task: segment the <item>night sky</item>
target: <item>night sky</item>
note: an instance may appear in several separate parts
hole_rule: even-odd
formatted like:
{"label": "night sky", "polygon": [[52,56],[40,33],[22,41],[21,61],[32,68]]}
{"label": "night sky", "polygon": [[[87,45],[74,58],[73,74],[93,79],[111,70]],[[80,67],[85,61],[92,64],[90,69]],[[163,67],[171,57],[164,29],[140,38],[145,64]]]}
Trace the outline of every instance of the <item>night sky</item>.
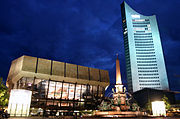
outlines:
{"label": "night sky", "polygon": [[[11,61],[23,55],[26,55],[43,58],[75,64],[102,69],[105,69],[109,71],[111,84],[115,83],[115,67],[116,53],[120,54],[121,71],[124,84],[126,84],[125,62],[123,38],[120,7],[122,0],[0,0],[0,77],[2,77],[6,80],[11,63]],[[144,15],[151,15],[155,14],[157,17],[164,54],[166,66],[170,87],[171,90],[176,91],[180,91],[180,17],[180,0],[125,0],[129,5],[138,12]]]}

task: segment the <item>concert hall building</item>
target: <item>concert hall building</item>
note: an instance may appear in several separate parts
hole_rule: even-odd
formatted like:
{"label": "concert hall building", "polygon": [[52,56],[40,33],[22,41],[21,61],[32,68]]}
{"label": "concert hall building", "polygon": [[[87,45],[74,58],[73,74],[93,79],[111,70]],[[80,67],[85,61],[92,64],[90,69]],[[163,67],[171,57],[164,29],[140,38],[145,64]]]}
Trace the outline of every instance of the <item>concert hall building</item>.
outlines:
{"label": "concert hall building", "polygon": [[13,116],[19,116],[24,114],[27,116],[33,112],[33,109],[43,110],[43,114],[50,113],[54,113],[55,114],[59,113],[59,115],[70,115],[75,112],[78,112],[82,110],[95,110],[105,96],[105,89],[109,84],[109,74],[107,70],[103,70],[72,64],[39,58],[28,56],[22,56],[12,62],[8,76],[6,84],[10,90],[24,89],[30,91],[31,91],[30,108],[29,114],[28,114],[22,110],[29,110],[23,108],[23,103],[21,109],[23,113],[16,111],[21,107],[16,104],[13,108],[9,102],[9,113]]}

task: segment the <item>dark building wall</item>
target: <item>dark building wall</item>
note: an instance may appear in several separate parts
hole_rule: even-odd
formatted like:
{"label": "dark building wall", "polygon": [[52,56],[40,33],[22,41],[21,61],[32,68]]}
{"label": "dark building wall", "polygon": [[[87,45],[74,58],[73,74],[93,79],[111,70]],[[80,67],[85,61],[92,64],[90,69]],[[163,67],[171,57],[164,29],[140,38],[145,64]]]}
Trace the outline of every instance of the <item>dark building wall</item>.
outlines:
{"label": "dark building wall", "polygon": [[[131,68],[130,55],[130,51],[128,43],[129,45],[128,34],[128,33],[125,34],[123,34],[124,43],[125,53],[126,67],[127,80],[128,90],[129,92],[133,92],[132,83],[132,76],[131,72],[132,74]],[[121,5],[121,11],[122,21],[123,33],[126,32],[127,32],[127,26],[126,17],[125,8],[125,4],[124,1]]]}
{"label": "dark building wall", "polygon": [[164,90],[159,90],[146,88],[144,89],[143,89],[139,91],[134,92],[133,94],[133,98],[136,100],[140,107],[143,107],[141,108],[145,107],[145,106],[148,102],[148,101],[152,102],[153,101],[162,101],[162,99],[165,95],[167,97],[170,103],[171,104],[175,104],[175,93],[173,92],[168,91]]}

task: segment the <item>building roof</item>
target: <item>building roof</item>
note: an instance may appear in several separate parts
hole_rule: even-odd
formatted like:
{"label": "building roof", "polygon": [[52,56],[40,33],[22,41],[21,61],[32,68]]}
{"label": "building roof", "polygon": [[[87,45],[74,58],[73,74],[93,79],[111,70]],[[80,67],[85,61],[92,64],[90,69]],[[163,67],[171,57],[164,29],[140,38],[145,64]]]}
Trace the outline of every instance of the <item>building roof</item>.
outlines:
{"label": "building roof", "polygon": [[7,87],[10,83],[14,83],[16,82],[22,77],[34,77],[44,79],[49,79],[57,81],[63,81],[73,83],[87,84],[94,85],[99,85],[105,87],[109,85],[109,74],[107,70],[102,70],[94,68],[91,68],[74,64],[67,63],[56,61],[40,58],[35,57],[27,56],[24,55],[12,61],[7,80]]}

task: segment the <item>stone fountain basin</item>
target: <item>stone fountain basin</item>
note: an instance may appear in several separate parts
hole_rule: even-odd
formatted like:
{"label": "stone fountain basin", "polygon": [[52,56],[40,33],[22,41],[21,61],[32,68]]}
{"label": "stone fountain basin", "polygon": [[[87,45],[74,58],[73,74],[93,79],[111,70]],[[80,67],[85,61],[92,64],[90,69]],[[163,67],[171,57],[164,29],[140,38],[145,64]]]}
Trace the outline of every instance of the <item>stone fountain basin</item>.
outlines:
{"label": "stone fountain basin", "polygon": [[96,111],[95,114],[97,116],[107,117],[115,115],[119,117],[132,117],[141,116],[145,116],[145,112],[135,111],[136,112],[130,111]]}

